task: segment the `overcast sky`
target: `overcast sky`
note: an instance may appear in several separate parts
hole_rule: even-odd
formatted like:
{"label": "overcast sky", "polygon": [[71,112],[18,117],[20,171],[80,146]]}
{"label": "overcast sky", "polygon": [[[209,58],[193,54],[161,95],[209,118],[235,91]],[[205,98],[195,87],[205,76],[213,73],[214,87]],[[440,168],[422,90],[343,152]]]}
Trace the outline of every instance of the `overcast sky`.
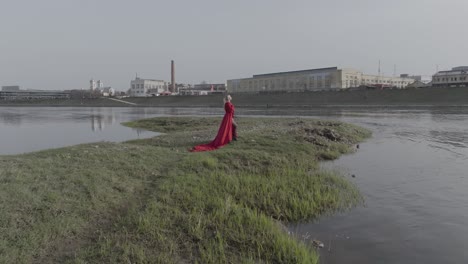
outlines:
{"label": "overcast sky", "polygon": [[247,77],[255,74],[335,66],[356,68],[372,74],[377,73],[380,58],[384,74],[393,75],[395,64],[397,74],[406,73],[430,76],[435,72],[438,64],[440,70],[468,64],[468,0],[234,0],[230,1],[216,0],[157,1],[152,0],[0,0],[0,85],[19,85],[24,89],[86,89],[90,78],[99,79],[118,90],[127,90],[136,73],[142,78],[170,80],[170,59],[176,60],[176,82],[183,83],[216,82],[223,83],[228,79]]}

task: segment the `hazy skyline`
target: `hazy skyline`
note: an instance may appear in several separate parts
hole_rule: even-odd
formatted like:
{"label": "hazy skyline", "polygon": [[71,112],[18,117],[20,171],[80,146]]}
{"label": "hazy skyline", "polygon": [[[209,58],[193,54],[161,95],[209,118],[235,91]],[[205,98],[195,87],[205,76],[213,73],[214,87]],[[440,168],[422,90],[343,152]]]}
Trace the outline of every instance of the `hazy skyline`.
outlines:
{"label": "hazy skyline", "polygon": [[180,83],[198,83],[202,81],[223,83],[228,79],[248,77],[254,74],[336,66],[354,68],[376,75],[379,58],[382,64],[382,73],[392,76],[395,64],[397,73],[421,74],[427,78],[435,73],[437,64],[440,70],[468,64],[468,57],[465,46],[468,41],[466,15],[468,8],[468,0],[362,0],[300,1],[252,0],[226,1],[202,0],[196,1],[44,0],[40,1],[2,0],[0,4],[0,85],[19,85],[24,89],[75,89],[88,88],[89,78],[98,79],[120,91],[127,90],[136,73],[143,78],[170,80],[170,61],[174,60],[176,64],[176,81]]}

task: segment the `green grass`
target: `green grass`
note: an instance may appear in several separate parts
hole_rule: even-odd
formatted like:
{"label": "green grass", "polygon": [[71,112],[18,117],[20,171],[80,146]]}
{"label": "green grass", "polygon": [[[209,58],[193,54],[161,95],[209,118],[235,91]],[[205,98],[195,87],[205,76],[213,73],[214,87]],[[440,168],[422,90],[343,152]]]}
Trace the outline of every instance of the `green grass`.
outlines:
{"label": "green grass", "polygon": [[88,144],[15,156],[0,156],[0,226],[2,233],[0,240],[0,263],[212,263],[318,263],[318,254],[308,246],[285,232],[283,223],[309,220],[354,206],[362,199],[354,186],[336,173],[318,170],[319,160],[335,158],[353,150],[349,147],[369,136],[369,132],[352,125],[334,122],[300,119],[239,118],[239,140],[213,152],[191,153],[186,150],[197,144],[209,142],[217,131],[219,118],[155,118],[128,123],[125,125],[167,133],[158,137],[121,143]]}

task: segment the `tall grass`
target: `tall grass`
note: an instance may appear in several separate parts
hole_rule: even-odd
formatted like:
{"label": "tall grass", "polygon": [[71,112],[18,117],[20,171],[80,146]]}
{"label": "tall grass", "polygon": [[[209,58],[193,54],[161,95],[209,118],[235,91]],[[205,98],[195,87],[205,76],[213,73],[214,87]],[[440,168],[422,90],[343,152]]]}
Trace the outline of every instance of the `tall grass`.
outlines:
{"label": "tall grass", "polygon": [[[319,170],[318,163],[326,153],[342,154],[353,150],[348,146],[370,135],[367,131],[346,124],[309,120],[273,119],[242,119],[239,141],[216,151],[201,153],[188,153],[187,148],[205,141],[216,129],[216,119],[177,118],[173,119],[159,118],[130,124],[169,133],[160,137],[120,144],[106,143],[84,145],[23,155],[0,157],[0,196],[0,208],[4,214],[0,216],[0,223],[4,235],[0,239],[0,262],[15,263],[45,262],[71,263],[317,263],[319,254],[283,230],[283,223],[308,220],[358,204],[361,198],[355,187],[336,173]],[[331,128],[340,136],[340,141],[331,141],[319,135],[306,134],[307,128]]]}

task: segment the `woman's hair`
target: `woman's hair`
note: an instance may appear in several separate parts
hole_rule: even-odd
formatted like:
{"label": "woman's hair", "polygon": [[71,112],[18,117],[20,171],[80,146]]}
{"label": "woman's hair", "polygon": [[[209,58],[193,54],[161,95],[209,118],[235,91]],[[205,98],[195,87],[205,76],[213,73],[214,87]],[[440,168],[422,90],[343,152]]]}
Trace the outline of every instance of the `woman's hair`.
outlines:
{"label": "woman's hair", "polygon": [[225,100],[228,101],[232,100],[232,98],[229,94],[225,96]]}

